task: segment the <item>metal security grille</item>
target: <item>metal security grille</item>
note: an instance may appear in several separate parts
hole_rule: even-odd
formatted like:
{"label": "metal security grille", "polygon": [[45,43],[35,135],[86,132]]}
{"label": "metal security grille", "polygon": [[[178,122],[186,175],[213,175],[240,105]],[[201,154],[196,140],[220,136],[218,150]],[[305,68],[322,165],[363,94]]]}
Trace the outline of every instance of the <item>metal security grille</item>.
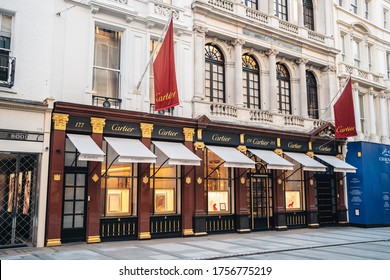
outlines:
{"label": "metal security grille", "polygon": [[37,161],[38,159],[37,155],[15,154],[6,154],[0,153],[0,248],[5,247],[15,246],[32,245],[35,236],[34,227],[35,207],[36,201],[35,199],[36,193]]}

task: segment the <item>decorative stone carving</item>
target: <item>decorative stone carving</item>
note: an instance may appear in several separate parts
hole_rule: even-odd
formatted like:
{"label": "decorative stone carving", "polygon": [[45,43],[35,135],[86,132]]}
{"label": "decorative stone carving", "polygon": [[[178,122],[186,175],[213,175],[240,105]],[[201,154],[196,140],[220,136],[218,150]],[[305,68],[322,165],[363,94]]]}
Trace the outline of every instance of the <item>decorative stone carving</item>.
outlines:
{"label": "decorative stone carving", "polygon": [[101,134],[103,133],[103,129],[105,125],[105,119],[101,118],[99,118],[91,117],[90,122],[91,122],[92,130],[93,133],[97,133]]}
{"label": "decorative stone carving", "polygon": [[142,132],[142,137],[147,138],[151,138],[151,137],[153,130],[153,126],[155,125],[146,123],[141,123],[140,126],[140,128]]}
{"label": "decorative stone carving", "polygon": [[54,123],[54,129],[57,130],[66,130],[66,126],[69,120],[69,115],[67,114],[53,113],[53,115],[52,119]]}

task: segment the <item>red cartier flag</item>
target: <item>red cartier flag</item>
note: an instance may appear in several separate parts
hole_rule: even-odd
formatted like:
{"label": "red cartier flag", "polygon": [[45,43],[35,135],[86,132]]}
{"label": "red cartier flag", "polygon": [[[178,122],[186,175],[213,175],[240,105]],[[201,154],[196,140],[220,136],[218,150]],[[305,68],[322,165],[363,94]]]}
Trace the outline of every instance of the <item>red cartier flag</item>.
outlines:
{"label": "red cartier flag", "polygon": [[351,80],[350,78],[340,97],[334,105],[335,125],[335,138],[346,138],[351,136],[355,136],[357,135],[355,119],[353,98],[352,93],[352,87]]}
{"label": "red cartier flag", "polygon": [[173,19],[171,19],[167,32],[159,52],[153,64],[154,78],[155,107],[155,110],[162,110],[170,108],[175,106],[179,104],[179,100],[176,79],[174,56],[173,24]]}

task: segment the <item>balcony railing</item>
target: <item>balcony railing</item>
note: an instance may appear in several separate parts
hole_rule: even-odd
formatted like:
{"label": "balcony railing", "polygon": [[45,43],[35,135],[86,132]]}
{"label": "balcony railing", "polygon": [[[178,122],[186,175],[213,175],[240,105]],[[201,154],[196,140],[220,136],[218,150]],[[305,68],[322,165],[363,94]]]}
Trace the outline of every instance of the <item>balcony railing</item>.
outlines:
{"label": "balcony railing", "polygon": [[121,99],[108,97],[93,95],[92,97],[93,105],[107,108],[111,108],[120,109],[120,105],[121,105],[122,101]]}
{"label": "balcony railing", "polygon": [[0,86],[5,87],[11,88],[14,84],[15,68],[16,63],[16,59],[15,57],[11,57],[7,55],[1,55],[0,53]]}
{"label": "balcony railing", "polygon": [[[240,1],[228,0],[197,0],[193,2],[193,7],[200,6],[198,7],[203,7],[208,11],[215,11],[217,12],[222,11],[228,14],[234,14],[234,16],[238,18],[240,17],[243,19],[248,21],[248,26],[254,22],[259,22],[267,25],[280,31],[300,36],[300,37],[322,45],[327,45],[334,46],[334,39],[324,34],[315,31],[309,30],[304,26],[297,25],[292,22],[283,20],[278,18],[273,15],[265,14],[258,10],[247,7],[241,4]],[[208,7],[206,6],[211,6],[212,8]]]}
{"label": "balcony railing", "polygon": [[164,115],[173,116],[174,108],[174,107],[164,110],[155,110],[155,104],[150,104],[150,113],[155,114]]}

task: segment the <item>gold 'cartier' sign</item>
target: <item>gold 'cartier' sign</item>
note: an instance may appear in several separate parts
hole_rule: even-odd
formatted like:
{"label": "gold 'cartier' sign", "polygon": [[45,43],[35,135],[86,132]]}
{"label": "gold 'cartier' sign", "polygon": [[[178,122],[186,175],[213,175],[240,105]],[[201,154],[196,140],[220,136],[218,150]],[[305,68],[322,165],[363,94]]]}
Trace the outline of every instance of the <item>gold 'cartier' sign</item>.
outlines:
{"label": "gold 'cartier' sign", "polygon": [[178,132],[171,130],[167,130],[163,128],[162,128],[158,130],[158,134],[162,136],[172,136],[174,137],[178,135]]}
{"label": "gold 'cartier' sign", "polygon": [[212,137],[212,139],[213,141],[228,142],[232,139],[231,138],[226,136],[217,134],[213,134]]}

